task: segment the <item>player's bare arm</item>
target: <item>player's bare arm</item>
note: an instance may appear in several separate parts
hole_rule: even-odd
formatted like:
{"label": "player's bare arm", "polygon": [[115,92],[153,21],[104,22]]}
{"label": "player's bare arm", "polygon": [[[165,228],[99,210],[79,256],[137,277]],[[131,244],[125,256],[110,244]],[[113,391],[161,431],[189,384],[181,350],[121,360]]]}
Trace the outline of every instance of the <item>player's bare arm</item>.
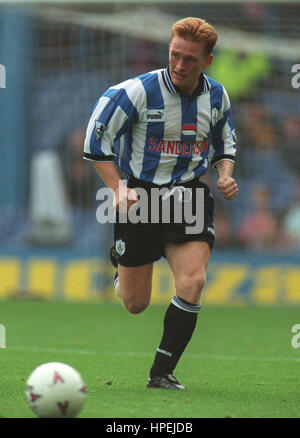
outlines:
{"label": "player's bare arm", "polygon": [[138,197],[136,191],[133,189],[127,188],[121,180],[113,162],[103,161],[105,162],[93,162],[94,167],[107,186],[113,191],[114,195],[114,207],[119,211],[128,211],[131,205],[132,205],[138,201]]}
{"label": "player's bare arm", "polygon": [[232,176],[234,165],[234,163],[228,160],[223,160],[216,164],[216,166],[219,174],[219,178],[217,184],[218,188],[226,200],[230,200],[234,199],[238,193],[238,186],[235,180]]}

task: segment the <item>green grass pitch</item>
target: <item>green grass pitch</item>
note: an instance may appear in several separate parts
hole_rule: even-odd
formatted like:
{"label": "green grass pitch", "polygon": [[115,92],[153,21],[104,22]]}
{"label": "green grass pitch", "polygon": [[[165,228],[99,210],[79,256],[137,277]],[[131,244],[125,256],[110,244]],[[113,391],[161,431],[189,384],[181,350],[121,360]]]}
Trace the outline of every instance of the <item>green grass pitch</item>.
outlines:
{"label": "green grass pitch", "polygon": [[292,326],[300,322],[300,308],[212,307],[203,305],[194,335],[176,369],[175,376],[187,387],[187,391],[170,391],[146,388],[148,373],[162,333],[162,323],[166,306],[152,305],[141,315],[132,315],[125,311],[120,303],[78,303],[10,300],[0,302],[0,323],[5,325],[7,333],[6,349],[0,349],[1,377],[0,417],[15,418],[35,417],[25,402],[25,382],[30,373],[40,364],[51,361],[64,362],[74,367],[83,375],[87,388],[87,401],[79,416],[83,418],[201,418],[245,417],[300,417],[300,350],[292,347]]}

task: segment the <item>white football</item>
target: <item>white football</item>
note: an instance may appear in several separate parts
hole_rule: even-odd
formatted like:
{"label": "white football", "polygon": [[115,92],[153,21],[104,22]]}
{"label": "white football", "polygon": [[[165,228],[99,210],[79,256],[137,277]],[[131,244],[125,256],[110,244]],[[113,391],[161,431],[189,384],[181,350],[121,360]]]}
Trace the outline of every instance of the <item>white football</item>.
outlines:
{"label": "white football", "polygon": [[29,377],[26,383],[26,398],[29,406],[38,417],[47,418],[71,418],[76,417],[81,410],[86,400],[86,388],[83,380],[80,374],[73,368],[66,364],[58,362],[50,362],[41,365],[36,368]]}

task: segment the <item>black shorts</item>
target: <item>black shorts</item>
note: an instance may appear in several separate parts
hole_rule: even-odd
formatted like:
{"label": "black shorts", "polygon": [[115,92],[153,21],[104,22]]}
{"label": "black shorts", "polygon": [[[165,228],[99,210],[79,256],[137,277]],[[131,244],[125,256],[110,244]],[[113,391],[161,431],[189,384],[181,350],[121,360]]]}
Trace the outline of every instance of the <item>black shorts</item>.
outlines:
{"label": "black shorts", "polygon": [[[125,223],[121,223],[119,213],[116,211],[116,219],[114,227],[114,240],[119,263],[124,266],[140,266],[154,262],[165,256],[164,251],[164,246],[166,242],[177,242],[200,241],[207,242],[210,248],[213,248],[215,236],[214,227],[214,202],[213,197],[207,185],[197,179],[184,183],[172,186],[159,186],[154,184],[139,180],[129,175],[127,182],[127,188],[141,188],[145,190],[148,195],[148,220],[142,222],[132,223],[129,218]],[[159,205],[155,204],[155,209],[159,208],[155,220],[151,222],[151,213],[154,203],[151,203],[151,189],[165,190],[170,192],[174,187],[179,187],[175,191],[173,196],[169,196],[169,204],[167,204],[170,214],[166,223],[165,217],[162,213],[163,204],[162,196],[160,196]],[[175,197],[179,200],[180,194],[184,192],[184,202],[179,203],[182,207],[182,213],[180,223],[178,223],[178,216],[174,213]],[[204,189],[204,207],[202,202],[199,209],[199,192],[196,196],[197,188]],[[185,220],[186,216],[183,210],[184,208],[192,214],[188,217],[188,221]],[[199,233],[197,223],[201,223],[201,229]],[[193,216],[197,219],[193,222],[189,219]],[[189,232],[186,231],[189,226]]]}

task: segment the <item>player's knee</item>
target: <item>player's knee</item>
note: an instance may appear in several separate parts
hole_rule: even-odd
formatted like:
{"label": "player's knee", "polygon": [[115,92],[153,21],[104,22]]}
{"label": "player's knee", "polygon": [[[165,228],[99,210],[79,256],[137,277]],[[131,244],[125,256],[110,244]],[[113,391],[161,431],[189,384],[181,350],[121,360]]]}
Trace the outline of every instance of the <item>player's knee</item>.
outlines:
{"label": "player's knee", "polygon": [[133,314],[138,314],[144,311],[148,306],[150,302],[151,296],[151,287],[143,287],[142,289],[138,288],[133,288],[125,289],[121,286],[119,289],[119,295],[123,303],[124,308]]}
{"label": "player's knee", "polygon": [[206,275],[205,271],[199,273],[196,279],[196,287],[199,292],[200,293],[201,293],[206,283]]}
{"label": "player's knee", "polygon": [[125,302],[123,301],[124,306],[130,313],[134,314],[138,314],[142,312],[147,308],[149,303],[147,302],[141,302],[143,303],[135,302]]}
{"label": "player's knee", "polygon": [[121,298],[124,306],[126,310],[133,314],[138,314],[142,312],[148,307],[150,299],[148,296],[141,296],[141,294],[135,295],[130,294],[121,295]]}
{"label": "player's knee", "polygon": [[176,291],[179,296],[184,297],[189,301],[193,302],[198,300],[205,285],[206,281],[206,275],[205,271],[198,271],[191,274],[184,274],[179,277],[175,282]]}

